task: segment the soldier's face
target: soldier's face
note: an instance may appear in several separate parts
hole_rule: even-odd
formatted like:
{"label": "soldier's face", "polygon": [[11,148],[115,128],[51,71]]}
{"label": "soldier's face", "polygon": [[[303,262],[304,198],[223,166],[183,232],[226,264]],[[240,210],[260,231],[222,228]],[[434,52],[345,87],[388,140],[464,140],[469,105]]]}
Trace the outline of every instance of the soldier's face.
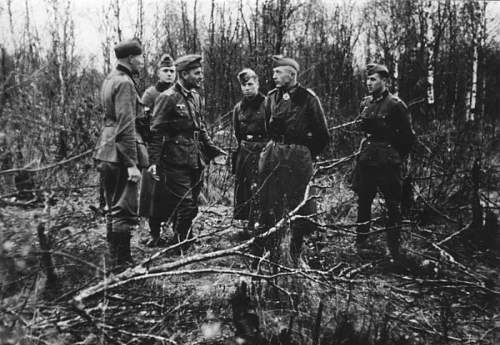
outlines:
{"label": "soldier's face", "polygon": [[176,74],[175,67],[161,67],[158,72],[158,76],[160,81],[166,83],[173,83],[175,80]]}
{"label": "soldier's face", "polygon": [[378,73],[373,73],[375,74],[368,75],[366,83],[367,89],[369,94],[374,95],[375,95],[379,94],[385,90],[386,86],[386,79],[381,77]]}
{"label": "soldier's face", "polygon": [[273,69],[273,79],[276,87],[278,88],[285,87],[291,84],[294,80],[292,75],[288,68],[287,68],[283,66],[280,66]]}
{"label": "soldier's face", "polygon": [[131,68],[133,72],[137,72],[141,71],[144,66],[144,59],[143,55],[134,55],[136,56],[131,56],[129,57],[129,61]]}
{"label": "soldier's face", "polygon": [[185,85],[186,88],[199,88],[202,86],[203,78],[203,72],[201,67],[197,67],[199,68],[190,69],[192,70],[182,72]]}
{"label": "soldier's face", "polygon": [[241,88],[243,96],[247,98],[250,98],[255,96],[258,92],[259,85],[257,81],[252,78],[247,81],[241,84]]}

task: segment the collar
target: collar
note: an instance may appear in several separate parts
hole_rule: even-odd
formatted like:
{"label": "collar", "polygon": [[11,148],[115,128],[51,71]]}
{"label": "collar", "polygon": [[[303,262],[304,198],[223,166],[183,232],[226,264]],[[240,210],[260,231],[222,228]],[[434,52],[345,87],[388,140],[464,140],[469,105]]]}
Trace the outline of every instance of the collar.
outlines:
{"label": "collar", "polygon": [[118,64],[116,68],[116,70],[120,71],[124,73],[131,79],[133,83],[137,93],[139,94],[140,93],[138,87],[134,78],[133,77],[132,71],[125,66],[121,64]]}
{"label": "collar", "polygon": [[376,96],[373,96],[371,102],[373,103],[377,103],[383,100],[389,93],[388,89],[385,89],[383,92]]}
{"label": "collar", "polygon": [[123,72],[126,74],[133,80],[133,75],[131,70],[125,66],[121,64],[118,64],[116,68],[116,70]]}
{"label": "collar", "polygon": [[192,93],[191,90],[186,89],[180,82],[177,82],[175,86],[176,88],[183,96],[188,97],[192,97]]}
{"label": "collar", "polygon": [[241,102],[242,109],[243,108],[258,108],[262,102],[265,98],[265,96],[261,93],[259,92],[258,94],[253,97],[249,99],[247,98],[243,98]]}
{"label": "collar", "polygon": [[171,87],[172,85],[172,83],[168,83],[159,81],[155,86],[155,87],[158,92],[162,92]]}

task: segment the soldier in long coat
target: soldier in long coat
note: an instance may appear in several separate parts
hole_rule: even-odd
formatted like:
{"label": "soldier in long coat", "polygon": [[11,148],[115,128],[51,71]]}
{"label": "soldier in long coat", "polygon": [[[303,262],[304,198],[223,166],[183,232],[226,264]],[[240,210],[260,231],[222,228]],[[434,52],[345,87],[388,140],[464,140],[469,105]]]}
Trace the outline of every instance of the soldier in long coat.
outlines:
{"label": "soldier in long coat", "polygon": [[136,118],[141,111],[138,92],[133,77],[133,73],[137,73],[142,69],[144,62],[140,43],[135,40],[127,40],[119,43],[114,48],[118,63],[117,67],[105,78],[101,90],[101,98],[104,110],[104,124],[100,138],[96,148],[95,158],[98,162],[98,169],[101,175],[103,185],[106,204],[111,216],[111,231],[108,235],[111,255],[116,265],[123,265],[131,262],[130,243],[132,228],[137,225],[137,215],[138,183],[141,176],[140,169],[148,166],[147,153],[142,139],[136,130]]}
{"label": "soldier in long coat", "polygon": [[[147,245],[151,247],[166,245],[166,241],[161,238],[161,225],[168,220],[161,217],[150,216],[155,206],[151,204],[151,199],[154,199],[153,193],[160,193],[164,192],[160,185],[156,185],[155,181],[150,172],[144,170],[142,175],[140,196],[139,205],[139,215],[143,217],[148,217],[151,238]],[[141,99],[142,104],[144,105],[147,116],[146,127],[145,132],[147,132],[148,142],[150,138],[151,115],[153,111],[156,99],[161,93],[174,85],[176,74],[173,58],[168,54],[163,54],[158,64],[158,82],[146,89]]]}
{"label": "soldier in long coat", "polygon": [[[198,211],[198,199],[203,183],[202,177],[204,168],[212,159],[226,153],[214,145],[207,132],[204,122],[204,106],[202,97],[196,92],[195,88],[200,88],[203,78],[200,55],[187,55],[177,59],[175,64],[179,79],[173,87],[163,92],[157,97],[153,115],[153,122],[151,127],[152,137],[150,149],[152,165],[149,170],[157,177],[165,192],[161,193],[155,193],[153,203],[155,205],[152,217],[172,218],[176,242],[181,242],[192,236],[191,225]],[[185,244],[184,249],[188,247],[189,242]]]}
{"label": "soldier in long coat", "polygon": [[388,245],[392,258],[396,260],[400,259],[399,244],[401,221],[401,209],[402,183],[401,174],[402,162],[406,159],[415,140],[415,135],[412,128],[407,107],[403,101],[389,92],[387,88],[389,73],[386,65],[370,64],[367,68],[367,88],[370,95],[363,101],[360,117],[362,121],[359,127],[366,133],[356,165],[353,186],[358,195],[358,210],[357,245],[360,250],[366,248],[367,234],[370,228],[371,212],[371,205],[378,190],[382,193],[388,212],[386,227]]}
{"label": "soldier in long coat", "polygon": [[[277,87],[268,93],[266,103],[266,130],[270,140],[266,145],[261,155],[259,163],[259,171],[263,185],[261,196],[261,224],[263,230],[267,230],[283,217],[287,212],[296,208],[303,199],[306,188],[313,174],[313,159],[328,145],[330,138],[324,113],[319,99],[313,91],[304,87],[297,82],[298,64],[295,60],[274,55],[273,79]],[[304,235],[312,231],[314,227],[305,219],[292,221],[290,252],[292,259],[297,260],[300,253]],[[309,200],[300,210],[299,215],[311,215],[315,213],[315,204],[313,200]],[[270,243],[257,243],[256,254]]]}
{"label": "soldier in long coat", "polygon": [[258,162],[260,153],[264,147],[267,139],[265,127],[265,96],[259,92],[259,83],[257,74],[251,69],[246,68],[239,72],[237,76],[240,84],[243,96],[242,100],[237,103],[233,110],[233,122],[234,134],[238,143],[238,147],[233,160],[235,176],[235,186],[234,219],[247,220],[249,221],[242,234],[242,238],[248,238],[253,229],[258,216],[259,211],[258,192],[260,188],[258,168]]}

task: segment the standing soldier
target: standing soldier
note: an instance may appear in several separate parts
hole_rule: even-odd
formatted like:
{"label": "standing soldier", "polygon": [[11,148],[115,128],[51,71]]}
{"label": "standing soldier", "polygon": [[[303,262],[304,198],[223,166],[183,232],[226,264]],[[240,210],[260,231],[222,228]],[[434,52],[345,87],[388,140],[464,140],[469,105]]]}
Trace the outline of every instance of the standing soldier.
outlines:
{"label": "standing soldier", "polygon": [[367,234],[370,228],[371,212],[371,205],[378,189],[384,197],[386,206],[388,210],[388,218],[386,226],[388,246],[393,259],[399,259],[399,245],[401,214],[400,206],[401,200],[401,170],[402,162],[408,155],[415,138],[411,125],[409,115],[405,103],[388,91],[387,86],[389,75],[387,67],[379,64],[369,64],[367,68],[367,88],[370,95],[363,102],[360,117],[362,121],[360,127],[367,135],[361,145],[361,149],[355,169],[355,177],[352,185],[358,196],[358,215],[357,222],[362,223],[357,226],[357,245],[359,249],[365,249]]}
{"label": "standing soldier", "polygon": [[[164,189],[164,193],[154,193],[153,204],[161,207],[163,218],[172,217],[175,236],[174,240],[180,243],[193,235],[190,230],[192,222],[198,211],[198,198],[203,183],[202,174],[204,168],[213,158],[226,153],[213,144],[206,130],[203,117],[203,98],[194,90],[201,87],[203,78],[200,55],[187,55],[179,58],[174,62],[178,76],[178,82],[171,88],[163,92],[157,97],[153,114],[151,150],[150,149],[152,166],[148,169],[157,178]],[[188,247],[187,243],[184,248]]]}
{"label": "standing soldier", "polygon": [[266,142],[265,125],[265,96],[259,92],[259,83],[257,74],[251,69],[246,68],[239,72],[237,77],[240,84],[243,96],[242,100],[235,105],[233,112],[233,123],[234,133],[238,143],[238,148],[235,157],[233,161],[235,174],[235,192],[234,219],[248,220],[248,226],[243,230],[242,238],[248,238],[257,220],[258,208],[258,197],[257,192],[259,188],[258,162],[260,153],[264,147]]}
{"label": "standing soldier", "polygon": [[[268,98],[266,102],[266,127],[270,139],[263,151],[259,163],[259,170],[263,184],[261,197],[262,225],[266,231],[289,211],[297,207],[304,197],[304,193],[313,173],[313,160],[328,144],[330,139],[324,114],[320,101],[314,92],[298,84],[297,77],[299,66],[295,60],[278,56],[274,56],[273,78],[276,88],[268,93]],[[292,236],[290,246],[290,252],[292,259],[296,261],[299,257],[303,240],[303,236],[313,229],[312,224],[303,218],[292,222],[291,227]],[[301,209],[299,214],[307,215],[315,213],[315,205],[313,200],[309,200]],[[257,243],[256,247],[257,255],[261,254],[264,245]]]}
{"label": "standing soldier", "polygon": [[146,149],[142,140],[136,130],[135,123],[139,108],[139,97],[132,74],[140,71],[144,63],[141,45],[137,40],[126,40],[117,44],[114,48],[118,63],[117,67],[104,80],[101,90],[101,99],[104,110],[104,126],[96,150],[95,159],[99,161],[98,168],[102,179],[106,203],[111,217],[111,231],[108,235],[111,255],[115,265],[123,265],[132,262],[130,251],[131,230],[137,223],[137,184],[141,176],[139,168],[148,166]]}
{"label": "standing soldier", "polygon": [[[145,170],[142,175],[139,205],[139,215],[145,217],[149,217],[149,224],[151,239],[147,245],[151,247],[160,246],[164,246],[167,242],[161,238],[161,223],[168,221],[168,218],[163,218],[161,209],[161,205],[152,205],[151,201],[153,193],[160,193],[164,192],[160,185],[155,184],[150,172]],[[146,129],[148,141],[151,139],[149,134],[151,122],[150,115],[154,108],[156,98],[164,91],[173,86],[176,76],[175,68],[172,57],[168,54],[163,54],[158,64],[158,80],[157,84],[147,88],[142,97],[141,101],[145,108],[147,115]],[[158,208],[160,210],[158,215]]]}
{"label": "standing soldier", "polygon": [[169,88],[174,84],[176,76],[176,72],[173,59],[169,54],[163,54],[160,59],[157,72],[158,78],[158,82],[145,90],[143,95],[141,99],[142,104],[148,109],[145,110],[153,111],[154,107],[155,101],[159,94]]}

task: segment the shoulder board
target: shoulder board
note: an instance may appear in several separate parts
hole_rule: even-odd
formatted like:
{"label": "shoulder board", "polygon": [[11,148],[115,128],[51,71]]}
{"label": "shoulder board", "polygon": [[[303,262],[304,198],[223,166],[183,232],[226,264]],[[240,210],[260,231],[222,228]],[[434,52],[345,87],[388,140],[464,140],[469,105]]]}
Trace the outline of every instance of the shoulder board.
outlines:
{"label": "shoulder board", "polygon": [[278,90],[279,89],[275,88],[271,90],[267,93],[267,96],[273,95],[272,94],[277,92]]}
{"label": "shoulder board", "polygon": [[309,88],[306,88],[307,92],[315,97],[317,97],[317,96],[313,90]]}
{"label": "shoulder board", "polygon": [[406,107],[407,107],[406,103],[400,98],[398,96],[391,94],[392,98],[392,100],[396,103],[400,103],[404,105]]}

